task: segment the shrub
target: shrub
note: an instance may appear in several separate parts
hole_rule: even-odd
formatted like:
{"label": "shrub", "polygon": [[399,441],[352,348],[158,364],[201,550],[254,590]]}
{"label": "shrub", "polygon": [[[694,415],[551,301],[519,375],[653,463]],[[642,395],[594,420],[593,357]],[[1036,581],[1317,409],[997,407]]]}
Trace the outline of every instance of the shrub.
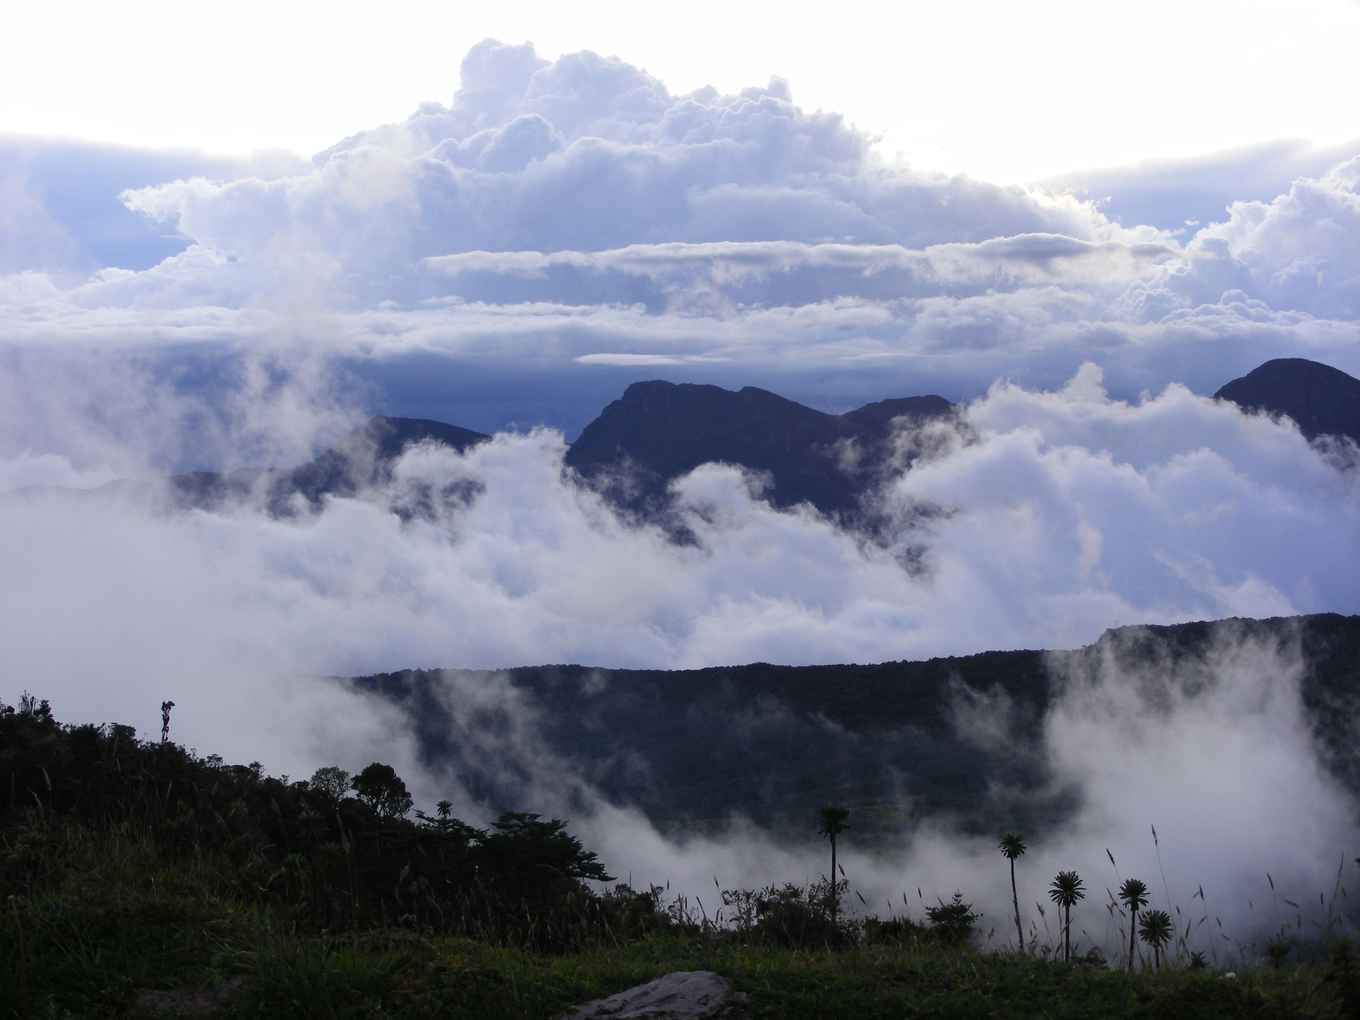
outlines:
{"label": "shrub", "polygon": [[932,931],[937,939],[947,944],[960,944],[969,941],[977,920],[983,915],[973,912],[971,903],[964,902],[961,892],[956,891],[949,903],[940,901],[938,906],[926,908]]}

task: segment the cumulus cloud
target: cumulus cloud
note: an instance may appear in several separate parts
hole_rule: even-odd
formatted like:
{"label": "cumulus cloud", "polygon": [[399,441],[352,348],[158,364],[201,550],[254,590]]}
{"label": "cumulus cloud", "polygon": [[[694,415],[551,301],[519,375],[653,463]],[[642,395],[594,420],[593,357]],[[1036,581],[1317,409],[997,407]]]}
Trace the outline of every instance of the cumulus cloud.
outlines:
{"label": "cumulus cloud", "polygon": [[281,153],[262,153],[252,158],[234,159],[187,151],[151,151],[70,140],[0,135],[0,274],[27,270],[81,276],[98,268],[113,266],[135,270],[147,269],[186,247],[188,240],[160,227],[126,207],[119,197],[124,189],[154,186],[193,176],[224,180],[252,175],[271,176],[300,169],[297,160]]}
{"label": "cumulus cloud", "polygon": [[924,244],[1046,231],[1092,240],[1123,233],[1087,204],[1043,193],[889,169],[871,155],[869,141],[835,114],[805,112],[795,105],[783,81],[725,96],[709,88],[677,97],[643,70],[584,51],[547,64],[529,49],[487,41],[473,48],[462,65],[462,86],[448,108],[428,103],[407,121],[355,135],[318,156],[314,173],[276,180],[183,181],[128,191],[127,205],[169,225],[198,243],[256,261],[268,261],[270,243],[279,236],[301,237],[338,254],[360,285],[381,265],[389,279],[420,257],[475,250],[591,251],[637,243],[776,240]]}
{"label": "cumulus cloud", "polygon": [[1144,224],[1175,232],[1192,233],[1200,226],[1221,221],[1231,203],[1239,201],[1268,201],[1289,190],[1294,180],[1324,178],[1331,170],[1360,153],[1360,137],[1338,145],[1317,146],[1301,140],[1280,140],[1184,159],[1147,161],[1131,166],[1075,172],[1043,182],[1044,187],[1090,198],[1107,215],[1125,226]]}
{"label": "cumulus cloud", "polygon": [[[1075,180],[1026,189],[929,174],[885,162],[838,114],[800,109],[785,81],[726,94],[707,88],[679,96],[630,63],[585,52],[545,61],[532,48],[485,41],[468,53],[450,103],[425,103],[408,120],[357,133],[316,156],[310,166],[241,170],[165,160],[139,179],[119,163],[88,177],[138,230],[176,245],[154,257],[135,240],[52,207],[64,163],[55,156],[7,179],[13,241],[0,275],[0,321],[7,346],[54,347],[76,341],[165,351],[206,344],[244,356],[285,336],[305,335],[371,384],[374,404],[387,412],[432,415],[484,430],[543,423],[574,433],[623,385],[663,370],[675,380],[764,385],[827,410],[932,390],[954,399],[978,396],[999,376],[1040,389],[1059,386],[1086,360],[1101,365],[1110,393],[1130,399],[1176,380],[1205,393],[1273,356],[1308,355],[1360,374],[1354,165],[1344,148],[1305,151],[1287,144],[1170,166],[1141,167],[1110,179],[1133,196],[1125,207]],[[1195,227],[1132,216],[1150,182],[1187,179],[1233,198]],[[89,263],[121,236],[131,257]]]}

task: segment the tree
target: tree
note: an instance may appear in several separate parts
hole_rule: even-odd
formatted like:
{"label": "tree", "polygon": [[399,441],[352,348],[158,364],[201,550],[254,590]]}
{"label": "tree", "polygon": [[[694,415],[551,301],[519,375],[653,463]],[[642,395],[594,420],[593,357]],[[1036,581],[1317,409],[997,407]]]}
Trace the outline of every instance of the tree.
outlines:
{"label": "tree", "polygon": [[1152,946],[1154,953],[1154,969],[1160,969],[1160,951],[1171,939],[1173,932],[1172,918],[1166,910],[1154,910],[1145,914],[1139,922],[1139,936],[1144,943]]}
{"label": "tree", "polygon": [[161,743],[166,744],[169,740],[170,716],[175,704],[174,700],[164,700],[161,705],[162,728],[161,735]]}
{"label": "tree", "polygon": [[1059,908],[1065,910],[1065,920],[1063,925],[1064,943],[1064,961],[1070,962],[1070,946],[1071,908],[1078,901],[1085,898],[1084,883],[1076,871],[1060,871],[1055,877],[1050,887],[1049,897]]}
{"label": "tree", "polygon": [[315,770],[309,781],[310,787],[333,802],[338,802],[350,790],[351,776],[347,771],[336,766],[326,766]]}
{"label": "tree", "polygon": [[971,903],[965,902],[960,891],[956,891],[949,903],[939,900],[939,907],[926,907],[926,913],[933,930],[942,941],[952,944],[966,942],[970,936],[977,919],[982,915],[973,912]]}
{"label": "tree", "polygon": [[463,845],[470,845],[484,834],[452,815],[452,802],[446,799],[438,802],[436,806],[436,815],[432,817],[420,809],[415,812],[417,819],[427,827],[446,836],[456,836]]}
{"label": "tree", "polygon": [[410,811],[413,801],[404,783],[391,766],[374,761],[352,779],[350,784],[361,801],[381,817],[388,818],[402,817]]}
{"label": "tree", "polygon": [[53,719],[50,703],[47,699],[39,699],[29,691],[25,690],[21,693],[18,709],[19,714],[46,723],[51,723]]}
{"label": "tree", "polygon": [[585,850],[579,840],[567,831],[565,822],[559,819],[543,820],[538,814],[507,812],[499,817],[490,830],[479,835],[476,860],[480,875],[510,904],[537,903],[554,900],[579,889],[582,880],[613,881],[594,852]]}
{"label": "tree", "polygon": [[1147,905],[1147,887],[1142,881],[1135,878],[1131,878],[1124,881],[1120,888],[1119,897],[1130,910],[1130,937],[1128,967],[1128,972],[1132,973],[1134,960],[1137,913],[1140,908]]}
{"label": "tree", "polygon": [[834,917],[838,910],[837,871],[837,839],[848,827],[849,810],[838,806],[824,806],[819,813],[819,833],[829,839],[831,850],[831,871],[832,913]]}
{"label": "tree", "polygon": [[1018,834],[1010,832],[1003,834],[999,842],[999,848],[1003,854],[1010,862],[1014,912],[1019,950],[1024,951],[1024,941],[1018,905],[1018,896],[1015,877],[1015,860],[1026,852],[1027,848],[1024,839]]}

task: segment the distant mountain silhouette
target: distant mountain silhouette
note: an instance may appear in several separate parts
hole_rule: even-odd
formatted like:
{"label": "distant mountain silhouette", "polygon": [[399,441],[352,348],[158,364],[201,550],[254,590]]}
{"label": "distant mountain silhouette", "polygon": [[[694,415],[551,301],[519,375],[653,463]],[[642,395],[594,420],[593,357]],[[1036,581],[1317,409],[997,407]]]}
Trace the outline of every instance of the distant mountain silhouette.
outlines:
{"label": "distant mountain silhouette", "polygon": [[[409,670],[346,680],[394,704],[409,718],[421,757],[433,770],[454,773],[490,811],[531,801],[534,772],[549,761],[562,776],[580,775],[608,801],[636,806],[664,830],[688,833],[721,827],[737,814],[766,826],[810,833],[816,807],[830,802],[851,808],[857,842],[889,845],[925,817],[948,817],[968,831],[993,834],[1000,818],[1031,832],[1071,819],[1078,791],[1055,783],[1050,763],[1043,755],[1047,711],[1068,686],[1133,685],[1157,706],[1164,677],[1191,699],[1225,680],[1225,648],[1252,647],[1302,662],[1299,694],[1320,758],[1347,790],[1360,795],[1360,762],[1354,754],[1351,705],[1360,691],[1360,616],[1322,614],[1262,620],[1239,619],[1112,629],[1086,648],[1056,651],[1015,650],[918,661],[792,667],[765,663],[672,671],[550,665],[500,670]],[[1006,740],[969,731],[976,721],[995,727],[997,705],[1010,730]],[[511,715],[531,729],[533,740],[508,722]]]}
{"label": "distant mountain silhouette", "polygon": [[[883,400],[839,415],[822,412],[757,387],[729,390],[715,385],[679,384],[656,380],[632,384],[595,419],[568,448],[565,465],[605,495],[615,506],[648,520],[662,522],[681,540],[688,530],[670,514],[669,483],[706,463],[735,464],[759,474],[765,482],[764,497],[781,509],[804,503],[871,536],[890,524],[865,504],[864,497],[886,478],[910,466],[917,451],[901,441],[901,427],[958,416],[956,406],[936,395]],[[299,496],[314,509],[326,495],[348,496],[390,477],[391,463],[412,443],[432,439],[461,452],[490,438],[484,434],[425,418],[375,417],[337,446],[294,468],[181,474],[170,480],[179,504],[208,508],[265,491],[269,511],[282,516],[297,512]],[[1360,381],[1337,369],[1305,358],[1274,359],[1220,388],[1215,396],[1248,409],[1291,417],[1310,440],[1322,435],[1346,436],[1360,444]],[[451,495],[471,499],[471,490]]]}
{"label": "distant mountain silhouette", "polygon": [[1244,376],[1230,382],[1217,391],[1216,398],[1232,401],[1245,409],[1289,416],[1310,440],[1321,435],[1345,436],[1360,443],[1360,380],[1328,365],[1301,358],[1282,358],[1268,361]]}
{"label": "distant mountain silhouette", "polygon": [[862,495],[895,460],[893,423],[899,419],[916,423],[953,414],[953,404],[938,395],[880,401],[841,415],[826,414],[754,386],[732,391],[716,386],[649,381],[633,384],[586,427],[567,453],[566,463],[625,507],[649,515],[665,508],[667,483],[703,464],[717,462],[739,465],[768,475],[767,497],[778,508],[806,502],[831,515],[854,511]]}
{"label": "distant mountain silhouette", "polygon": [[299,467],[283,470],[244,470],[225,475],[203,471],[173,476],[170,481],[177,501],[184,506],[207,508],[248,496],[264,476],[267,480],[267,503],[271,512],[281,516],[291,513],[297,495],[315,508],[326,495],[352,496],[361,489],[388,479],[392,464],[410,444],[432,440],[462,452],[490,438],[484,434],[433,420],[376,416],[345,438],[341,445],[324,451]]}

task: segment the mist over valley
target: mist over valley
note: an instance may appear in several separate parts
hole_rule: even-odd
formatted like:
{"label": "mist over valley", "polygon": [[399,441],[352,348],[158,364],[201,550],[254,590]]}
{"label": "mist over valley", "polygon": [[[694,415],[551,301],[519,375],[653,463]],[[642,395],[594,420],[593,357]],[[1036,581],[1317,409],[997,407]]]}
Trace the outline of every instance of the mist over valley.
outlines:
{"label": "mist over valley", "polygon": [[[743,985],[757,1016],[903,1015],[894,988],[945,1011],[969,1008],[962,960],[996,968],[998,1015],[1032,1015],[1032,993],[1073,1015],[1134,1015],[1147,991],[1169,1014],[1195,1016],[1195,1000],[1315,1019],[1360,998],[1358,916],[1347,893],[1360,847],[1360,148],[1353,135],[1245,139],[1019,183],[933,169],[889,148],[872,124],[800,98],[781,76],[695,85],[618,55],[455,34],[463,53],[442,97],[349,129],[318,149],[228,154],[22,133],[0,116],[0,895],[14,909],[0,924],[0,1015],[139,1014],[142,992],[226,987],[217,1015],[338,1015],[382,997],[358,989],[364,966],[404,1015],[550,1015],[656,970],[718,969]],[[923,140],[956,120],[931,105],[964,100],[938,82],[900,107]],[[1277,39],[1341,37],[1308,19],[1360,17],[1328,0],[1272,22]],[[835,1014],[773,998],[814,975],[859,1006]],[[1066,992],[1071,943],[1127,976]],[[121,902],[169,919],[163,930],[143,918],[122,950],[105,938]],[[349,990],[288,999],[312,964]],[[745,952],[810,953],[805,975]],[[1196,983],[1233,966],[1245,976],[1231,991]],[[273,986],[259,944],[287,962]],[[753,985],[763,959],[783,977]]]}

